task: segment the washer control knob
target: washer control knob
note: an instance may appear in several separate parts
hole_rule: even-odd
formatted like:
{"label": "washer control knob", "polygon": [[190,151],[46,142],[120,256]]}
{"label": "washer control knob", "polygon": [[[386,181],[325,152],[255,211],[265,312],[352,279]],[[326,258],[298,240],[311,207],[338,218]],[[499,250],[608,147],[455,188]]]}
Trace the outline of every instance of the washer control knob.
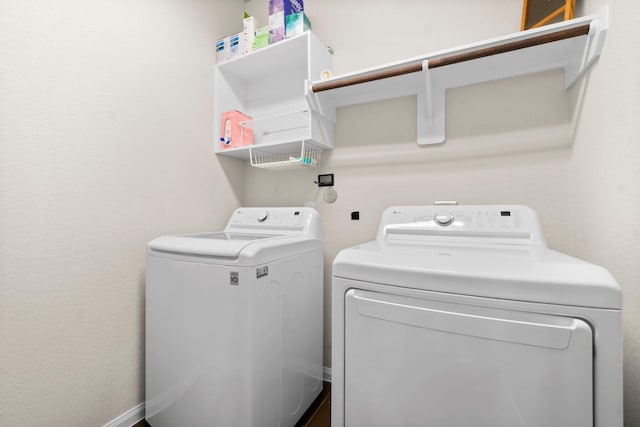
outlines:
{"label": "washer control knob", "polygon": [[451,224],[453,222],[454,218],[453,214],[449,213],[437,213],[434,217],[434,221],[438,224],[442,226],[447,226]]}
{"label": "washer control knob", "polygon": [[265,210],[264,211],[260,211],[257,216],[257,221],[259,222],[263,222],[268,219],[269,215],[269,212]]}

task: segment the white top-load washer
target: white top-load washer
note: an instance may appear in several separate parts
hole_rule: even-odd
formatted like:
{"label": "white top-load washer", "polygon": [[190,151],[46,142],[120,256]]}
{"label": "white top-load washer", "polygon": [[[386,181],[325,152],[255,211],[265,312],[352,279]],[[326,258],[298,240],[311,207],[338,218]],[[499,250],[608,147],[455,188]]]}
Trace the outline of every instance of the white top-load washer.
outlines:
{"label": "white top-load washer", "polygon": [[318,213],[313,208],[287,208],[240,208],[233,213],[223,232],[160,237],[148,243],[146,273],[146,420],[152,427],[239,426],[293,426],[322,390],[323,245],[321,223]]}
{"label": "white top-load washer", "polygon": [[384,211],[376,240],[340,251],[332,266],[332,426],[518,427],[622,427],[622,383],[621,290],[606,269],[547,248],[535,212],[526,206],[504,206],[448,206],[392,207]]}

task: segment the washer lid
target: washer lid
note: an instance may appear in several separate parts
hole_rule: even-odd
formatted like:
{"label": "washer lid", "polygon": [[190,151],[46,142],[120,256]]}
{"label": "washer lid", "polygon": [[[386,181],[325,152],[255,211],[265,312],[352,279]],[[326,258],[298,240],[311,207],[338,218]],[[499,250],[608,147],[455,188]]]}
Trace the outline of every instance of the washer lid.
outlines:
{"label": "washer lid", "polygon": [[537,246],[489,244],[481,245],[428,244],[424,242],[396,242],[379,239],[340,252],[334,260],[332,276],[336,277],[409,288],[474,296],[533,302],[600,308],[621,309],[622,299],[620,287],[606,269],[544,247]]}
{"label": "washer lid", "polygon": [[268,262],[298,253],[302,253],[322,248],[322,241],[304,236],[294,236],[271,234],[261,234],[221,232],[201,233],[184,235],[162,236],[151,241],[148,245],[149,254],[160,256],[187,258],[197,257],[199,261],[218,264],[251,265],[256,265]]}
{"label": "washer lid", "polygon": [[216,232],[212,233],[204,233],[183,235],[167,236],[163,236],[153,240],[149,244],[149,248],[158,251],[220,257],[237,258],[243,248],[256,241],[269,238],[273,239],[283,237],[279,235],[253,234],[236,233],[224,232]]}

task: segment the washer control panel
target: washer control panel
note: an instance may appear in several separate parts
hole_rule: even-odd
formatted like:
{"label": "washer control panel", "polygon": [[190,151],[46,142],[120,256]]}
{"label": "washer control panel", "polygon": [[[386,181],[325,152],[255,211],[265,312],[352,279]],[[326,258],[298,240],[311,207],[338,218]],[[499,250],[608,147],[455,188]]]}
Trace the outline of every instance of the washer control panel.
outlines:
{"label": "washer control panel", "polygon": [[263,232],[269,234],[274,234],[321,233],[321,229],[319,215],[314,209],[305,207],[294,207],[290,208],[278,207],[270,207],[266,208],[239,208],[233,213],[225,230],[228,232]]}
{"label": "washer control panel", "polygon": [[305,212],[301,210],[278,208],[258,209],[246,208],[236,210],[230,220],[230,224],[234,226],[249,226],[253,225],[262,226],[301,226],[307,216]]}
{"label": "washer control panel", "polygon": [[403,237],[417,239],[427,239],[434,237],[440,240],[448,238],[458,239],[462,237],[477,239],[487,239],[493,241],[539,245],[544,245],[544,240],[536,214],[530,207],[519,205],[486,205],[448,206],[398,206],[387,209],[383,214],[378,232],[378,239],[398,238]]}

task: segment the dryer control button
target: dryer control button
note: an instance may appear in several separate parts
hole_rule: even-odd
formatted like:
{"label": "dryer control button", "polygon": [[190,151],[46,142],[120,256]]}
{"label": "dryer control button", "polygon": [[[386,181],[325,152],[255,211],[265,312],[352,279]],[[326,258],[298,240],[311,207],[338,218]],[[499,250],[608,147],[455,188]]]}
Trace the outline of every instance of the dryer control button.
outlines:
{"label": "dryer control button", "polygon": [[443,214],[439,213],[434,216],[434,221],[438,224],[442,226],[447,226],[451,224],[453,222],[454,218],[453,214],[449,213]]}
{"label": "dryer control button", "polygon": [[264,222],[269,216],[269,212],[265,210],[266,211],[262,211],[257,214],[257,221],[260,222]]}

